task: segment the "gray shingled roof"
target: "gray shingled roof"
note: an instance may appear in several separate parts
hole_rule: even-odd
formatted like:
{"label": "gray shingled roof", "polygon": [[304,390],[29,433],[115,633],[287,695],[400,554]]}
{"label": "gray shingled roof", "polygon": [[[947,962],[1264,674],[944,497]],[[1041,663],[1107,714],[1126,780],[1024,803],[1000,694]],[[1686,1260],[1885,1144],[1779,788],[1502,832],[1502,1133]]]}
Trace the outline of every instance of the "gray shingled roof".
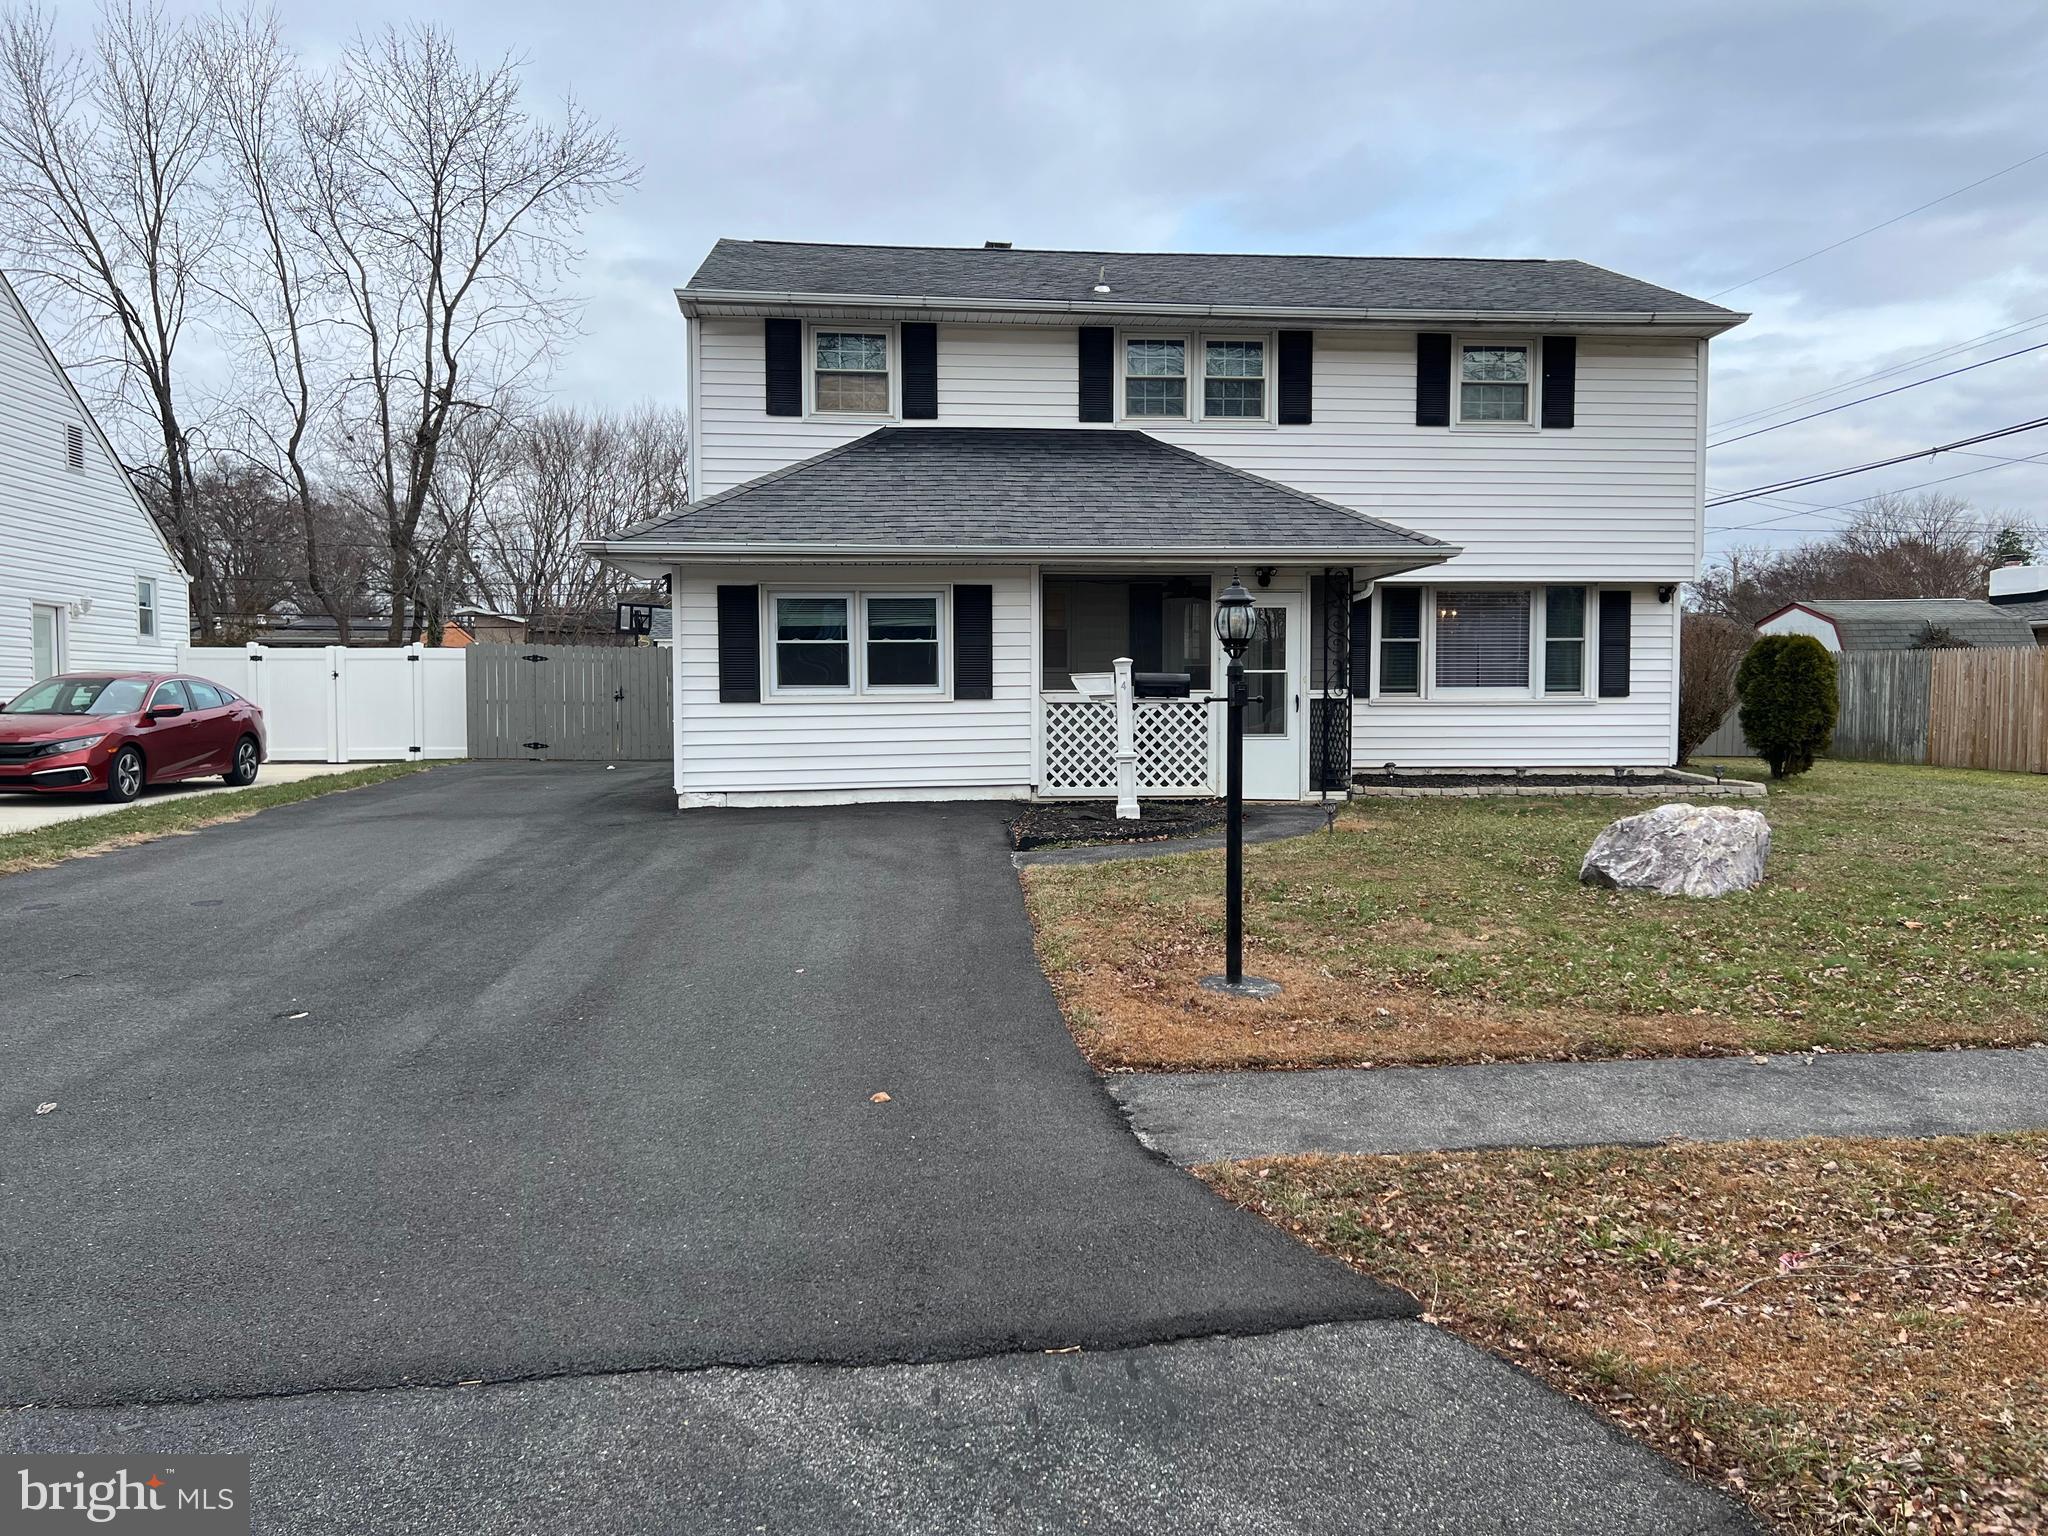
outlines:
{"label": "gray shingled roof", "polygon": [[1458,552],[1446,544],[1283,485],[1240,471],[1134,430],[884,427],[810,459],[627,529],[598,548],[617,555],[656,551],[799,552],[816,549],[917,553],[976,551],[1027,556],[1036,551],[1177,555],[1406,557],[1420,565]]}
{"label": "gray shingled roof", "polygon": [[2031,626],[2048,625],[2048,600],[2030,600],[2018,602],[2006,602],[1993,605],[2001,612],[2012,616]]}
{"label": "gray shingled roof", "polygon": [[2011,613],[1980,599],[1923,599],[1807,600],[1800,604],[1834,621],[1843,649],[1854,651],[1908,649],[1929,625],[1945,628],[1957,637],[1981,648],[2034,644],[2030,627]]}
{"label": "gray shingled roof", "polygon": [[[687,296],[724,293],[1039,303],[1078,303],[1107,310],[1158,305],[1300,310],[1589,315],[1665,315],[1734,323],[1740,313],[1576,260],[1134,253],[821,244],[720,239],[682,292]],[[1092,292],[1100,273],[1112,290],[1105,296]]]}

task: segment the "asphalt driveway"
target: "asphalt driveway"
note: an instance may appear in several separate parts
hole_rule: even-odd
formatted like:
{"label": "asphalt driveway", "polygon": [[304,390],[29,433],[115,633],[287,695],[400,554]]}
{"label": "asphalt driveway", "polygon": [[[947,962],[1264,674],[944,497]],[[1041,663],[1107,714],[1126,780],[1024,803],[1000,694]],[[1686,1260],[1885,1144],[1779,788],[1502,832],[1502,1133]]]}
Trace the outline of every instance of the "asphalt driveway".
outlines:
{"label": "asphalt driveway", "polygon": [[993,806],[670,814],[662,769],[468,764],[0,882],[8,977],[0,1043],[0,1403],[124,1402],[724,1363],[922,1361],[1024,1348],[1094,1347],[1406,1312],[1405,1302],[1313,1256],[1140,1148],[1069,1041],[1035,961]]}

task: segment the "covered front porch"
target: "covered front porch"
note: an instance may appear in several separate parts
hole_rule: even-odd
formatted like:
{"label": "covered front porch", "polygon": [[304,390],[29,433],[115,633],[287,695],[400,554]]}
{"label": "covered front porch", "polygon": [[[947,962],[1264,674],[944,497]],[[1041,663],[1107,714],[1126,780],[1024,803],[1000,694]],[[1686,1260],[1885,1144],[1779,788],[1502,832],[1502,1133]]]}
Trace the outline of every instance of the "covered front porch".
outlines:
{"label": "covered front porch", "polygon": [[1215,598],[1235,576],[1253,592],[1259,629],[1244,659],[1246,686],[1246,794],[1254,800],[1292,800],[1347,787],[1350,768],[1350,613],[1356,575],[1350,567],[1274,565],[1112,571],[1042,568],[1038,575],[1038,794],[1043,798],[1103,798],[1116,794],[1117,700],[1103,695],[1103,682],[1119,658],[1130,658],[1136,677],[1134,736],[1139,796],[1180,798],[1219,794],[1223,789],[1224,659],[1213,625]]}

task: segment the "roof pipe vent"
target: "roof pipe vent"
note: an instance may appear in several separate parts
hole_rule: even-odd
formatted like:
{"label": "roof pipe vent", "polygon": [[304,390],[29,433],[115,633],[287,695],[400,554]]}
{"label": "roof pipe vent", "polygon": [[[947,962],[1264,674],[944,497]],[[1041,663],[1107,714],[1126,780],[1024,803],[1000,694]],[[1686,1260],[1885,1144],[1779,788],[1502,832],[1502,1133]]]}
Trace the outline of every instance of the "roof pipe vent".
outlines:
{"label": "roof pipe vent", "polygon": [[1098,268],[1098,279],[1092,290],[1095,294],[1102,295],[1110,293],[1111,288],[1106,279],[1106,266]]}
{"label": "roof pipe vent", "polygon": [[1009,250],[1013,248],[1012,242],[1007,240],[985,240],[983,248],[987,250]]}

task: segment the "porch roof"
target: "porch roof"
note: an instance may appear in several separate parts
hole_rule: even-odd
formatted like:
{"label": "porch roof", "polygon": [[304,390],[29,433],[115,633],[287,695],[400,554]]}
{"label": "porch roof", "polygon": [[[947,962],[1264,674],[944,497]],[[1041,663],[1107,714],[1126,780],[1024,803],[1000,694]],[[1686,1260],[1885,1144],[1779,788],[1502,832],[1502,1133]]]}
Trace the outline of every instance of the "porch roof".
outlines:
{"label": "porch roof", "polygon": [[883,427],[822,454],[588,544],[589,553],[627,562],[667,556],[903,556],[1008,559],[1126,557],[1385,564],[1403,570],[1436,563],[1460,552],[1454,546],[1227,465],[1135,430]]}

